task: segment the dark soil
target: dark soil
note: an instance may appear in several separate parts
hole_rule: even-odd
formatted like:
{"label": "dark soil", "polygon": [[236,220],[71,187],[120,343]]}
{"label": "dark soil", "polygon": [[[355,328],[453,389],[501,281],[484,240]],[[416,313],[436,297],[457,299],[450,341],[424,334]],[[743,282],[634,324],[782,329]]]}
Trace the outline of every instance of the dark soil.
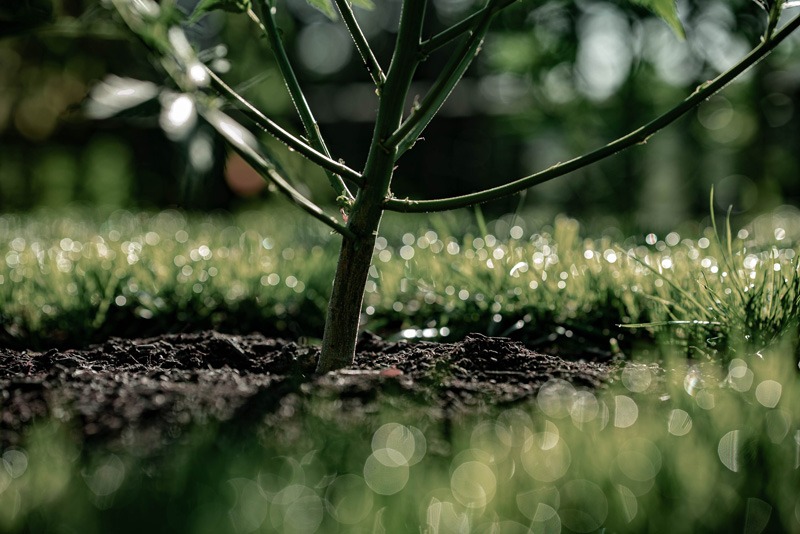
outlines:
{"label": "dark soil", "polygon": [[533,396],[544,382],[557,377],[588,388],[599,388],[609,376],[611,365],[601,362],[571,361],[531,351],[515,341],[474,334],[457,343],[391,343],[367,333],[359,341],[355,366],[319,377],[314,372],[320,349],[260,335],[233,336],[211,331],[132,340],[115,338],[84,350],[50,350],[43,352],[0,350],[0,390],[2,394],[0,444],[16,444],[31,422],[45,417],[68,421],[85,439],[115,439],[132,432],[151,434],[155,441],[167,440],[188,425],[210,421],[254,420],[276,410],[288,395],[347,398],[366,411],[379,396],[399,394],[445,412],[480,405],[513,403]]}

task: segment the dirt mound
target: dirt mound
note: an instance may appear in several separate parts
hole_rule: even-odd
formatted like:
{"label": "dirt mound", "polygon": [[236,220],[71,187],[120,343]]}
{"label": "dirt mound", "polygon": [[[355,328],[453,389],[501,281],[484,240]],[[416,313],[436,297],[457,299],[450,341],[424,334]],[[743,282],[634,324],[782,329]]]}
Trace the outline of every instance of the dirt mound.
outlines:
{"label": "dirt mound", "polygon": [[322,376],[313,373],[320,349],[260,335],[235,336],[212,332],[177,334],[145,339],[113,339],[87,349],[39,352],[0,350],[0,386],[3,408],[0,418],[0,444],[14,444],[32,421],[46,416],[70,422],[87,438],[116,438],[137,433],[152,434],[155,440],[168,439],[189,424],[211,421],[254,420],[276,410],[288,395],[351,398],[366,408],[377,396],[399,393],[439,409],[450,410],[481,403],[496,404],[514,402],[534,395],[542,384],[553,378],[565,379],[578,386],[599,387],[610,372],[607,363],[571,361],[534,352],[511,340],[474,334],[457,343],[390,343],[368,333],[360,337],[355,366]]}

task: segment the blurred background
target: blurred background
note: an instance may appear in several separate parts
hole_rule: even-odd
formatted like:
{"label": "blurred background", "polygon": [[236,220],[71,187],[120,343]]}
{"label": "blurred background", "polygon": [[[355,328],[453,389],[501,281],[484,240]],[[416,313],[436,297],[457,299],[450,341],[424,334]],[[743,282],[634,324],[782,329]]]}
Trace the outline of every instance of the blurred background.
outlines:
{"label": "blurred background", "polygon": [[[464,193],[524,176],[603,145],[654,118],[691,93],[695,87],[734,64],[759,42],[765,23],[764,12],[751,0],[678,0],[678,8],[688,37],[681,42],[665,23],[625,0],[521,1],[500,15],[476,62],[415,147],[400,160],[392,191],[399,197],[431,198]],[[192,210],[235,210],[275,200],[263,182],[232,156],[207,125],[198,124],[188,137],[174,143],[160,130],[158,102],[122,117],[99,120],[85,116],[86,97],[91,89],[110,74],[162,84],[167,82],[140,44],[126,34],[101,2],[86,0],[30,0],[0,4],[0,211],[10,212],[84,204],[103,209],[180,207]],[[497,215],[523,207],[545,216],[558,213],[624,228],[669,229],[689,217],[706,216],[712,184],[720,208],[749,216],[800,200],[798,153],[800,146],[800,35],[794,35],[748,74],[640,147],[530,190],[527,194],[492,203],[484,209]],[[302,83],[333,156],[360,170],[365,159],[377,103],[373,87],[342,23],[330,20],[302,0],[280,0],[279,22]],[[273,119],[297,134],[302,130],[266,44],[246,17],[215,12],[188,29],[204,61]],[[401,0],[380,0],[372,10],[355,8],[362,27],[385,69],[389,62]],[[320,204],[334,202],[323,174],[275,141],[265,139],[290,177]],[[473,0],[432,0],[425,31],[430,36],[474,11],[480,3]],[[434,53],[423,65],[412,93],[422,97],[448,57],[449,47]],[[194,3],[190,0],[182,5],[190,13]]]}

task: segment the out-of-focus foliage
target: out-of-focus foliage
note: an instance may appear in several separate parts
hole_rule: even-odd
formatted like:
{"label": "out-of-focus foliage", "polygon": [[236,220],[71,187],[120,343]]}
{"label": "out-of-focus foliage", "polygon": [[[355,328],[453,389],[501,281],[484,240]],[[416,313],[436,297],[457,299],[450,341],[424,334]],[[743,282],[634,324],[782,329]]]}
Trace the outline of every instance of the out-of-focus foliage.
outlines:
{"label": "out-of-focus foliage", "polygon": [[[611,354],[653,351],[654,339],[687,357],[727,360],[766,350],[786,336],[797,336],[800,280],[795,264],[800,244],[800,211],[786,208],[758,218],[732,233],[732,241],[716,237],[712,228],[689,223],[666,234],[590,236],[575,219],[561,217],[549,221],[531,213],[510,214],[488,223],[464,213],[436,214],[415,219],[416,228],[395,223],[398,214],[387,214],[387,230],[376,242],[375,257],[366,285],[363,321],[367,330],[395,338],[456,340],[472,332],[513,338],[544,351],[557,349],[559,354]],[[331,278],[335,270],[335,244],[321,225],[303,225],[299,214],[283,209],[244,212],[236,216],[186,216],[174,210],[151,214],[117,211],[105,219],[80,214],[0,216],[0,344],[26,347],[85,344],[115,335],[144,337],[174,330],[213,328],[233,332],[260,331],[267,335],[311,339],[320,338]]]}
{"label": "out-of-focus foliage", "polygon": [[667,22],[677,35],[684,36],[684,30],[677,13],[675,0],[632,0],[634,3],[639,4],[648,8]]}
{"label": "out-of-focus foliage", "polygon": [[[681,41],[669,26],[646,9],[627,1],[522,1],[500,15],[476,63],[417,145],[401,160],[395,195],[425,197],[472,191],[480,185],[507,181],[592,149],[642,124],[736,61],[758,42],[767,23],[763,11],[750,0],[681,0],[676,6],[687,36]],[[109,204],[159,205],[181,203],[203,178],[217,185],[211,202],[195,206],[236,206],[234,191],[258,192],[260,185],[242,172],[235,160],[229,162],[228,184],[223,184],[221,153],[216,153],[218,163],[204,173],[190,172],[190,144],[172,146],[159,131],[157,113],[123,121],[87,122],[75,108],[92,85],[109,73],[157,82],[140,46],[117,33],[106,12],[93,2],[56,1],[52,10],[58,22],[0,40],[0,209],[21,209],[76,200]],[[798,40],[795,36],[749,74],[674,127],[653,138],[646,150],[634,150],[536,189],[525,202],[548,213],[567,210],[573,215],[615,213],[630,221],[666,229],[689,213],[704,213],[708,187],[715,183],[720,206],[734,205],[735,212],[766,209],[798,195],[796,148],[800,140],[795,109],[800,95]],[[335,157],[358,169],[363,163],[376,107],[374,92],[344,26],[301,0],[287,0],[279,22],[308,98]],[[189,32],[203,59],[271,116],[294,131],[301,131],[280,76],[270,66],[270,53],[247,17],[218,11],[201,18]],[[368,9],[355,7],[356,15],[381,64],[387,65],[401,2],[388,0]],[[432,34],[470,14],[479,4],[470,0],[436,0],[429,9],[426,30]],[[300,159],[276,146],[277,156],[290,175],[318,177],[308,185],[317,196],[325,194],[324,176]],[[447,58],[447,48],[434,53],[422,67],[414,94],[422,95]],[[181,3],[188,18],[196,2]],[[517,204],[513,199],[495,208],[504,211]],[[96,193],[113,191],[113,198],[97,198]],[[112,163],[104,169],[99,153]]]}
{"label": "out-of-focus foliage", "polygon": [[[797,459],[800,389],[792,355],[780,347],[763,360],[699,367],[674,359],[666,372],[642,364],[628,364],[610,386],[594,392],[559,379],[550,380],[528,399],[445,415],[386,386],[373,402],[322,394],[305,383],[299,393],[286,395],[273,411],[271,390],[245,404],[231,420],[219,422],[198,415],[193,425],[169,425],[169,442],[160,445],[157,431],[127,432],[110,444],[77,446],[73,421],[36,421],[19,445],[3,449],[5,491],[0,495],[0,525],[7,533],[80,531],[87,534],[161,532],[167,529],[184,533],[301,532],[664,532],[700,534],[727,532],[796,532],[800,526]],[[246,417],[255,407],[265,409],[266,417]],[[236,411],[220,398],[221,409]]]}

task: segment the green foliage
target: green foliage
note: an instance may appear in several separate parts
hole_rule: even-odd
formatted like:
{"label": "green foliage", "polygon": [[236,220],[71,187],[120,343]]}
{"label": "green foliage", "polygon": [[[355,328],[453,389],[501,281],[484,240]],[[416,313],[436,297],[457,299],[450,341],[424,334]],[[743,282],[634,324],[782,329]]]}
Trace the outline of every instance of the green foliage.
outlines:
{"label": "green foliage", "polygon": [[[741,238],[735,239],[731,228],[729,211],[723,238],[720,233],[713,210],[715,195],[711,192],[711,227],[707,232],[716,252],[717,264],[713,272],[702,271],[696,275],[694,288],[674,278],[671,272],[658,269],[651,263],[640,263],[676,290],[676,297],[673,301],[661,300],[669,307],[671,320],[655,324],[627,325],[633,327],[667,328],[668,335],[674,335],[677,330],[686,330],[699,342],[692,350],[729,360],[738,352],[745,357],[762,352],[783,342],[786,335],[797,335],[800,324],[800,274],[794,260],[795,250],[750,240],[748,247]],[[786,230],[778,227],[773,233],[782,241]],[[749,231],[743,230],[741,235],[749,237]]]}
{"label": "green foliage", "polygon": [[[331,20],[336,20],[337,16],[333,1],[331,0],[306,0],[307,3],[327,16]],[[366,9],[374,9],[375,6],[372,0],[353,0],[350,4]]]}
{"label": "green foliage", "polygon": [[373,1],[371,0],[353,0],[351,3],[355,6],[357,6],[366,9],[374,9],[375,5]]}
{"label": "green foliage", "polygon": [[[130,30],[148,44],[183,94],[173,101],[182,103],[178,114],[168,112],[166,117],[203,116],[261,176],[274,184],[293,203],[341,235],[343,239],[329,304],[318,372],[325,372],[349,365],[353,360],[363,298],[381,221],[384,211],[413,212],[445,211],[475,205],[511,195],[609,157],[635,145],[645,143],[649,137],[699,105],[771,51],[800,25],[800,17],[788,24],[773,38],[771,28],[762,44],[750,54],[665,113],[600,148],[525,177],[456,197],[420,201],[394,198],[390,190],[399,158],[413,147],[473,63],[496,15],[514,2],[506,0],[491,1],[461,21],[427,39],[424,30],[426,0],[404,0],[402,7],[389,71],[385,75],[348,3],[337,0],[337,6],[379,96],[378,110],[363,172],[359,173],[333,160],[283,43],[274,5],[257,3],[246,13],[268,41],[308,140],[291,135],[260,112],[200,62],[181,28],[159,14],[158,4],[150,4],[144,17],[140,5],[132,6],[118,0],[112,2]],[[219,105],[205,92],[212,87],[224,100],[242,107],[247,118],[324,169],[337,198],[355,201],[342,224],[291,186],[260,148],[257,139],[241,124],[219,110]],[[416,101],[409,115],[404,112],[417,71],[432,51],[456,43],[427,93]],[[666,20],[680,36],[682,29],[673,0],[634,0]],[[242,2],[206,2],[200,9],[220,8],[240,10],[246,7]],[[331,19],[336,15],[332,0],[308,0]]]}
{"label": "green foliage", "polygon": [[315,8],[327,16],[329,19],[334,20],[336,19],[336,11],[333,4],[332,0],[306,0],[308,4]]}
{"label": "green foliage", "polygon": [[641,5],[649,9],[665,21],[679,37],[684,38],[685,35],[683,26],[678,16],[676,0],[630,0],[636,4]]}
{"label": "green foliage", "polygon": [[[459,339],[469,332],[508,336],[542,348],[557,347],[563,352],[594,351],[635,355],[634,341],[652,349],[654,339],[668,342],[688,356],[713,355],[724,360],[769,349],[797,328],[800,287],[795,264],[797,217],[780,224],[787,238],[775,244],[751,239],[733,243],[731,268],[727,249],[713,240],[713,227],[702,232],[696,240],[673,233],[643,245],[583,235],[577,222],[561,216],[552,224],[511,216],[481,224],[462,215],[421,220],[415,232],[402,231],[390,220],[384,237],[378,240],[364,300],[367,328],[393,338]],[[150,335],[178,325],[298,337],[320,338],[330,278],[335,268],[334,247],[325,232],[302,224],[287,224],[293,215],[274,209],[265,214],[248,213],[232,218],[188,218],[172,211],[153,215],[122,212],[94,222],[82,218],[0,218],[0,258],[0,307],[6,344],[83,343],[113,335]],[[631,331],[619,328],[620,324],[639,326]]]}
{"label": "green foliage", "polygon": [[196,6],[189,19],[190,24],[195,22],[207,13],[216,10],[220,10],[232,13],[244,13],[251,8],[251,0],[201,0]]}

